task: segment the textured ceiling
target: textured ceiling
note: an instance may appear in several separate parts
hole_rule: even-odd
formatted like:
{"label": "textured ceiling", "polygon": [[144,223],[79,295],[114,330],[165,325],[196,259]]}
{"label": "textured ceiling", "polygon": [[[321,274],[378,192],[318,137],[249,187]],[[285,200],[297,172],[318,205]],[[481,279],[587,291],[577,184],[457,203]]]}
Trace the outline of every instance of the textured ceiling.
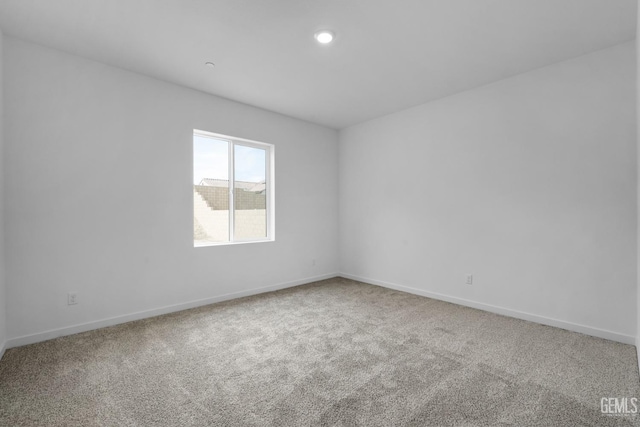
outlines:
{"label": "textured ceiling", "polygon": [[[0,26],[5,34],[55,48],[174,83],[335,128],[341,128],[566,59],[635,39],[636,0],[201,0],[0,0]],[[317,45],[312,34],[320,28],[332,28],[338,36],[330,46]],[[214,70],[205,66],[206,60],[216,63]]]}

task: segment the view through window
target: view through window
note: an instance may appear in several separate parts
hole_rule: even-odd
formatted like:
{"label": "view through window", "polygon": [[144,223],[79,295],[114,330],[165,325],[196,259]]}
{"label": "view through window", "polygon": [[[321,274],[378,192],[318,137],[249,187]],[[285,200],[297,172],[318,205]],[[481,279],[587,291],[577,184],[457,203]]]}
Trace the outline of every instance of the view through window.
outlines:
{"label": "view through window", "polygon": [[202,246],[224,243],[273,240],[272,226],[273,210],[271,205],[272,183],[271,179],[273,150],[272,145],[199,131],[194,131],[193,141],[194,173],[194,246]]}

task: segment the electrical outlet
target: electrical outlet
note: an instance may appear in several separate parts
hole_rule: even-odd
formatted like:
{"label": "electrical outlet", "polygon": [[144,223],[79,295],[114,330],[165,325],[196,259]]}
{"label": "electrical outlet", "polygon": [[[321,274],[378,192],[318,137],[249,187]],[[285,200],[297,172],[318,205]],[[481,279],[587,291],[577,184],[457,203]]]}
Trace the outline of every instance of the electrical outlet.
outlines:
{"label": "electrical outlet", "polygon": [[473,275],[471,274],[467,274],[466,277],[466,284],[468,285],[472,285],[473,283]]}
{"label": "electrical outlet", "polygon": [[78,304],[78,297],[77,293],[73,292],[72,293],[68,293],[68,305],[73,305]]}

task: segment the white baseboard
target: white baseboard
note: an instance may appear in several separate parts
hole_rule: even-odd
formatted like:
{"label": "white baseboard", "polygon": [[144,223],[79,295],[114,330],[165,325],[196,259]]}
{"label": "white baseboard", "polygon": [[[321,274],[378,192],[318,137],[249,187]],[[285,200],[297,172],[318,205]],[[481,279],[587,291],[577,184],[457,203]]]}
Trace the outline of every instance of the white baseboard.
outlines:
{"label": "white baseboard", "polygon": [[423,290],[358,276],[346,273],[339,273],[340,276],[346,278],[391,289],[397,290],[430,298],[444,301],[485,311],[555,327],[627,344],[636,345],[636,337],[615,332],[583,325],[555,319],[501,307],[460,298]]}
{"label": "white baseboard", "polygon": [[0,345],[0,361],[1,361],[7,347],[7,343],[6,341],[1,344]]}
{"label": "white baseboard", "polygon": [[2,349],[22,346],[60,337],[102,328],[137,320],[148,318],[170,313],[229,300],[273,291],[310,283],[330,278],[337,277],[338,273],[331,273],[318,276],[311,277],[264,287],[256,288],[238,292],[162,307],[110,318],[49,330],[42,332],[8,339]]}

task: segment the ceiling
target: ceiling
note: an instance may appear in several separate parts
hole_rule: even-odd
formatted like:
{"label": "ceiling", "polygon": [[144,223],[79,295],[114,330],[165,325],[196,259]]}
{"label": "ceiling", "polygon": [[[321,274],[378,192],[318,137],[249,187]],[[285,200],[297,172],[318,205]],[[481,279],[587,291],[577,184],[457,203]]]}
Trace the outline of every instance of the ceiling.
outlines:
{"label": "ceiling", "polygon": [[[75,54],[170,82],[338,129],[492,82],[536,68],[634,39],[636,23],[636,0],[249,0],[0,0],[0,26],[5,34]],[[331,45],[321,46],[312,38],[315,31],[326,28],[334,30],[337,38]],[[215,68],[205,67],[207,61],[215,62]]]}

